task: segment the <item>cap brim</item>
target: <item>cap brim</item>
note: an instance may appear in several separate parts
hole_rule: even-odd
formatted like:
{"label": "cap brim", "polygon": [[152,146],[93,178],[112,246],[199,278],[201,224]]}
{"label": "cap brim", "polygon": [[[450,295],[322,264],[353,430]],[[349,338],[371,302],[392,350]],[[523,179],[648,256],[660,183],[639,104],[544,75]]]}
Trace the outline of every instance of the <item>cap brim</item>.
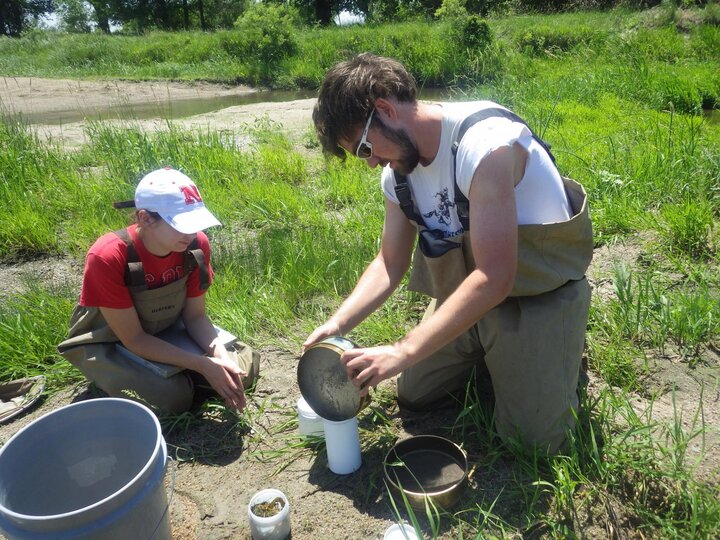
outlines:
{"label": "cap brim", "polygon": [[177,231],[184,234],[193,234],[213,226],[217,226],[222,225],[206,208],[200,207],[187,212],[180,213],[172,217],[163,215],[163,219]]}

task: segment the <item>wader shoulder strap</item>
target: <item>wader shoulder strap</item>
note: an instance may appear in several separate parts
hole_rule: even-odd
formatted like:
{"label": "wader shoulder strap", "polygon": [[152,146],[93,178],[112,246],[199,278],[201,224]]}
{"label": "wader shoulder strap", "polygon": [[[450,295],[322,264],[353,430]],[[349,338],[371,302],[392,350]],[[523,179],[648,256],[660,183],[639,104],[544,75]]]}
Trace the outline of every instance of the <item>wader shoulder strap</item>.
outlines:
{"label": "wader shoulder strap", "polygon": [[185,252],[184,263],[184,274],[188,275],[196,266],[199,270],[200,274],[200,290],[206,291],[209,287],[209,270],[205,260],[204,253],[199,247],[197,239],[196,237]]}
{"label": "wader shoulder strap", "polygon": [[417,211],[416,213],[408,181],[407,176],[393,171],[395,179],[395,192],[398,199],[400,208],[405,215],[410,221],[414,221],[419,225],[424,225],[424,221]]}
{"label": "wader shoulder strap", "polygon": [[501,108],[496,107],[494,108],[489,108],[473,113],[464,119],[461,125],[455,140],[452,144],[454,185],[455,203],[457,213],[462,226],[465,230],[469,230],[469,201],[461,191],[458,186],[456,176],[456,172],[457,166],[456,162],[457,151],[464,135],[471,126],[479,122],[492,117],[501,117],[525,125],[530,131],[532,136],[547,152],[553,163],[555,163],[555,158],[550,149],[550,145],[537,136],[524,120],[511,111]]}
{"label": "wader shoulder strap", "polygon": [[550,149],[550,145],[537,136],[524,120],[514,113],[505,109],[496,107],[481,110],[471,114],[463,120],[455,140],[452,144],[452,148],[453,156],[455,156],[460,143],[465,134],[470,127],[479,122],[492,117],[501,117],[522,124],[530,130],[532,136],[546,151],[555,164],[555,159]]}
{"label": "wader shoulder strap", "polygon": [[[555,159],[550,149],[550,145],[538,137],[527,124],[524,120],[511,111],[498,107],[494,107],[481,110],[471,114],[464,119],[456,137],[452,144],[454,186],[455,204],[457,213],[462,226],[465,230],[469,230],[469,201],[458,187],[456,177],[456,155],[461,141],[468,129],[473,125],[479,122],[492,117],[502,117],[522,124],[529,129],[533,137],[546,151],[555,164]],[[401,209],[408,219],[424,225],[422,218],[416,211],[406,176],[393,171],[395,179],[395,192],[400,204]]]}
{"label": "wader shoulder strap", "polygon": [[121,229],[113,232],[127,245],[127,265],[125,271],[125,284],[130,287],[134,288],[139,287],[146,287],[145,277],[143,265],[135,248],[127,229]]}
{"label": "wader shoulder strap", "polygon": [[[128,287],[135,288],[146,288],[144,269],[131,237],[126,229],[121,229],[113,232],[127,245],[127,265],[125,271],[125,283]],[[207,290],[209,286],[209,270],[205,260],[204,254],[198,243],[196,237],[185,252],[183,267],[184,275],[187,275],[197,267],[200,272],[200,290]]]}

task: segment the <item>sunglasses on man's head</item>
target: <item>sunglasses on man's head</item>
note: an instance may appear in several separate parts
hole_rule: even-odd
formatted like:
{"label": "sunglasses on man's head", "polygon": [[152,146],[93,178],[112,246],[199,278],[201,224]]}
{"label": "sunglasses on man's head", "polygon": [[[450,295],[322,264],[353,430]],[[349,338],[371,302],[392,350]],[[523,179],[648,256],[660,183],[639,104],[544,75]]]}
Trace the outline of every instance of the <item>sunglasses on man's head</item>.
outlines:
{"label": "sunglasses on man's head", "polygon": [[370,113],[366,122],[364,129],[362,133],[361,139],[358,145],[355,153],[357,157],[361,158],[366,160],[372,158],[372,143],[367,140],[367,136],[372,119],[375,109],[373,109]]}

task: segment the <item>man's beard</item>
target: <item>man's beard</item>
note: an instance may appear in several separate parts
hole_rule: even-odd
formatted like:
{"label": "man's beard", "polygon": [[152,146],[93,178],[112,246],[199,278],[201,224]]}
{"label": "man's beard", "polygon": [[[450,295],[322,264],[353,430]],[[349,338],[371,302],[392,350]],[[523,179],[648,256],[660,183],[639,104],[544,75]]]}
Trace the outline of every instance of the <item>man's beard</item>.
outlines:
{"label": "man's beard", "polygon": [[420,159],[419,151],[417,147],[404,129],[392,129],[387,126],[376,116],[376,121],[380,127],[384,137],[398,145],[401,151],[401,158],[395,160],[395,165],[392,169],[401,175],[408,175],[416,168],[419,163]]}

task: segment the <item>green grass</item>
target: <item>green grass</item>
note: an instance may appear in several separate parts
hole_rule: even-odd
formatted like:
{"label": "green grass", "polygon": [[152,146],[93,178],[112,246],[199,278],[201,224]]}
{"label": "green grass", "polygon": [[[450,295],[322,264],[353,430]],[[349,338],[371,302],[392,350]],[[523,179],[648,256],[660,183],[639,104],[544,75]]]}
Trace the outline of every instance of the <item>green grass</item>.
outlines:
{"label": "green grass", "polygon": [[[502,481],[502,489],[489,488],[452,514],[431,508],[416,515],[397,499],[393,510],[432,536],[471,538],[537,536],[551,538],[582,538],[581,523],[596,522],[595,538],[623,529],[651,538],[714,538],[720,525],[719,486],[699,481],[688,448],[701,446],[713,426],[705,425],[702,411],[675,410],[675,421],[663,426],[632,406],[633,396],[650,396],[651,359],[673,353],[692,369],[706,363],[705,348],[718,346],[720,327],[720,189],[720,125],[697,114],[704,105],[717,103],[720,85],[720,34],[717,26],[703,25],[682,33],[670,24],[650,24],[647,13],[610,12],[491,19],[496,44],[483,55],[452,56],[441,27],[418,23],[382,27],[319,30],[299,36],[300,55],[285,61],[276,78],[277,85],[313,87],[332,61],[365,49],[401,57],[424,84],[455,84],[456,98],[492,98],[512,107],[551,143],[562,172],[582,182],[588,190],[597,248],[627,242],[639,248],[635,260],[609,268],[603,293],[594,295],[587,335],[587,363],[601,383],[592,396],[584,395],[579,427],[566,453],[550,460],[502,446],[492,429],[492,417],[471,387],[449,436],[464,442],[484,486]],[[166,131],[154,133],[96,123],[88,126],[88,143],[73,152],[42,142],[29,127],[7,118],[0,121],[0,194],[7,203],[0,206],[0,262],[67,256],[79,261],[98,234],[126,225],[130,215],[110,208],[110,201],[131,198],[137,180],[148,171],[169,163],[196,179],[207,203],[226,226],[210,230],[216,280],[207,297],[212,318],[253,345],[273,345],[296,351],[307,333],[338,306],[378,247],[383,215],[377,172],[350,158],[346,163],[322,160],[312,135],[291,142],[266,118],[237,132],[181,131],[170,122]],[[232,32],[212,34],[190,33],[111,37],[33,33],[18,40],[0,39],[0,72],[14,75],[237,79],[246,67],[228,56]],[[37,281],[5,293],[0,302],[0,380],[45,372],[52,391],[83,378],[57,354],[78,291]],[[217,440],[193,414],[168,419],[165,428],[177,459],[201,461],[250,441],[254,458],[272,462],[280,470],[300,457],[319,452],[318,442],[296,438],[291,411],[273,433],[247,433],[262,412],[280,406],[267,400],[238,418],[214,402],[202,411],[228,427]],[[396,340],[420,319],[423,301],[402,286],[391,300],[353,333],[353,340],[369,345]],[[391,420],[392,396],[379,393],[361,416],[363,451],[382,457],[393,444],[397,428]],[[368,501],[384,489],[381,478],[373,478],[364,493]],[[270,450],[261,444],[264,437],[284,438]]]}

